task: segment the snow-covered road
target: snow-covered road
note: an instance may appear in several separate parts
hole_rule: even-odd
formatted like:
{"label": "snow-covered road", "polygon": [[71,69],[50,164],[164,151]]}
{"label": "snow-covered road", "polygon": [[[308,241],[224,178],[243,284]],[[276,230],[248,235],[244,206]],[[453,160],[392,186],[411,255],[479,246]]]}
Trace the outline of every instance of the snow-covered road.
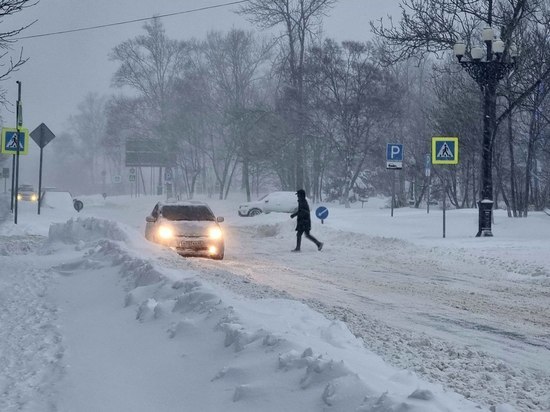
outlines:
{"label": "snow-covered road", "polygon": [[[195,261],[193,265],[209,281],[216,282],[251,297],[283,297],[301,300],[330,317],[345,321],[354,334],[363,338],[367,346],[396,366],[411,369],[430,380],[443,383],[468,397],[482,401],[517,402],[525,408],[536,407],[545,399],[550,382],[550,319],[548,310],[550,289],[547,280],[511,274],[503,269],[508,262],[501,260],[493,266],[464,250],[426,249],[407,241],[325,229],[322,239],[327,245],[321,254],[311,245],[305,244],[302,254],[287,253],[292,242],[291,223],[281,222],[266,226],[236,227],[229,229],[231,249],[224,262]],[[177,267],[179,258],[171,262]]]}
{"label": "snow-covered road", "polygon": [[288,253],[294,246],[294,221],[282,214],[261,215],[254,218],[235,217],[236,207],[231,203],[209,200],[216,213],[226,216],[225,229],[227,240],[226,258],[221,262],[199,259],[182,261],[177,255],[165,263],[176,267],[183,265],[198,270],[205,279],[225,286],[238,293],[255,298],[281,297],[299,300],[330,318],[344,321],[355,335],[364,339],[365,345],[395,366],[413,370],[426,379],[441,383],[474,400],[486,403],[505,402],[526,410],[550,409],[548,390],[550,383],[550,267],[546,249],[550,244],[546,235],[550,222],[545,214],[534,214],[528,219],[507,219],[504,211],[496,211],[495,238],[473,238],[477,212],[464,210],[447,212],[447,239],[441,239],[441,210],[426,211],[410,209],[397,210],[393,219],[380,201],[371,198],[370,207],[350,210],[329,207],[332,213],[323,226],[316,218],[312,233],[326,244],[321,254],[304,238],[301,254]]}

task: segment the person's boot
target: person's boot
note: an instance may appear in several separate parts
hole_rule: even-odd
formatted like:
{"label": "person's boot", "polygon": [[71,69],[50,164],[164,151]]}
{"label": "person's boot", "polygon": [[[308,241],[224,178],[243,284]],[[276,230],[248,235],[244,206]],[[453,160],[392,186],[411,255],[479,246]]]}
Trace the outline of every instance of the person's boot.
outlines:
{"label": "person's boot", "polygon": [[297,240],[295,249],[291,250],[293,252],[300,252],[301,242],[301,237],[297,236]]}
{"label": "person's boot", "polygon": [[318,246],[318,251],[321,251],[323,247],[324,243],[323,242],[319,242],[317,246]]}

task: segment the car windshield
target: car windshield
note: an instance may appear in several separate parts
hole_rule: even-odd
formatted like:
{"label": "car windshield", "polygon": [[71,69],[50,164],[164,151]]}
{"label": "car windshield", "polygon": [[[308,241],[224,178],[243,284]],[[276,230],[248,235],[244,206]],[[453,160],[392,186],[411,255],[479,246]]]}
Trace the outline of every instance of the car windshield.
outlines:
{"label": "car windshield", "polygon": [[176,206],[164,206],[162,209],[162,216],[168,220],[177,221],[185,220],[186,221],[215,221],[215,217],[210,210],[210,209],[204,206],[183,206],[180,205]]}
{"label": "car windshield", "polygon": [[34,190],[32,185],[22,185],[19,187],[19,191],[32,191]]}

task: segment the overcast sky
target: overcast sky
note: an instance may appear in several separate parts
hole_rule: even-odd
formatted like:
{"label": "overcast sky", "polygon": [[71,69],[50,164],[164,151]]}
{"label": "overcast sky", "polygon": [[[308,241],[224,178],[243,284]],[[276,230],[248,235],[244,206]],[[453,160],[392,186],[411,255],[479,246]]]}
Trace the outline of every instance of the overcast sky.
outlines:
{"label": "overcast sky", "polygon": [[[56,135],[69,127],[67,121],[69,116],[76,113],[76,107],[90,91],[104,95],[111,94],[110,81],[117,66],[107,58],[114,46],[143,33],[143,22],[136,22],[107,28],[19,40],[16,46],[23,47],[24,55],[30,59],[20,70],[0,85],[9,92],[7,97],[15,103],[17,96],[16,80],[22,81],[22,94],[24,125],[31,131],[41,123],[45,122]],[[38,20],[32,27],[23,32],[21,36],[28,36],[132,20],[226,3],[231,0],[61,0],[41,0],[38,5],[12,16],[6,17],[2,23],[3,30]],[[351,39],[361,41],[370,39],[369,21],[397,12],[397,0],[340,0],[332,10],[324,25],[326,35],[341,40]],[[251,30],[256,29],[245,18],[234,13],[236,6],[187,13],[161,19],[169,37],[176,39],[201,38],[210,30],[225,31],[233,27]],[[3,127],[13,127],[16,118],[13,110],[2,109]]]}

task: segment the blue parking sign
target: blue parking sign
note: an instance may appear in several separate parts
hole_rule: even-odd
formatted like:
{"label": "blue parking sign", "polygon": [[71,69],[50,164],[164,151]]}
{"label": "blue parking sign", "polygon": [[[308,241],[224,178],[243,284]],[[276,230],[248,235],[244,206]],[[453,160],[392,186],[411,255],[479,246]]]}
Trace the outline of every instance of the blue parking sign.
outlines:
{"label": "blue parking sign", "polygon": [[401,169],[403,160],[403,144],[388,143],[386,153],[387,169]]}

